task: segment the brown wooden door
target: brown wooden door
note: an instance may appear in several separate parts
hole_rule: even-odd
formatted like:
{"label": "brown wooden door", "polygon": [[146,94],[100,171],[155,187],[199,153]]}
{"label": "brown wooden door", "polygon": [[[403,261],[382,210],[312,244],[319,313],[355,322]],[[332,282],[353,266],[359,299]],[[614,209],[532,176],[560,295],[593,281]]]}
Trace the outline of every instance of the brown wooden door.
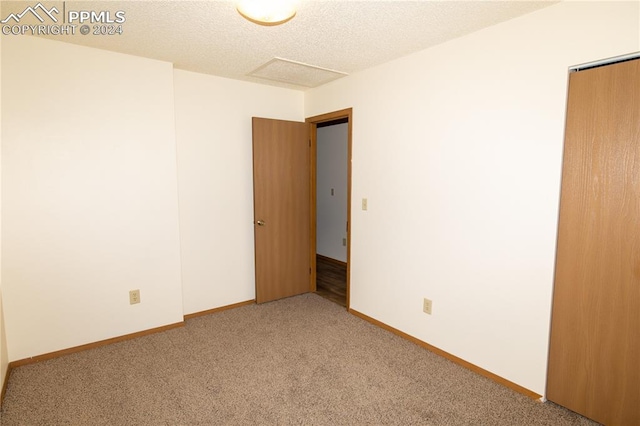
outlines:
{"label": "brown wooden door", "polygon": [[262,303],[311,291],[310,290],[310,162],[309,131],[308,123],[275,120],[253,117],[254,208],[255,252],[256,274],[256,302]]}
{"label": "brown wooden door", "polygon": [[570,75],[555,282],[552,319],[547,394],[548,399],[597,421],[609,425],[640,425],[640,59],[572,73]]}

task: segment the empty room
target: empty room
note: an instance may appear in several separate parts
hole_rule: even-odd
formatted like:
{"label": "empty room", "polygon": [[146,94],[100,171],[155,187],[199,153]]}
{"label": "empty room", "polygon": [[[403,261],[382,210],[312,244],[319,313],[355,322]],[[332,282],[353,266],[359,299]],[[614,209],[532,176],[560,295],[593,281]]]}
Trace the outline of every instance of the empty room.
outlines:
{"label": "empty room", "polygon": [[[0,424],[5,425],[413,424],[428,425],[640,425],[640,237],[637,231],[640,209],[640,1],[35,1],[0,1],[1,192],[0,197]],[[322,296],[318,284],[324,271],[318,260],[347,272],[339,303]],[[338,154],[327,154],[327,133],[339,131]],[[328,204],[340,205],[338,220],[326,226]]]}

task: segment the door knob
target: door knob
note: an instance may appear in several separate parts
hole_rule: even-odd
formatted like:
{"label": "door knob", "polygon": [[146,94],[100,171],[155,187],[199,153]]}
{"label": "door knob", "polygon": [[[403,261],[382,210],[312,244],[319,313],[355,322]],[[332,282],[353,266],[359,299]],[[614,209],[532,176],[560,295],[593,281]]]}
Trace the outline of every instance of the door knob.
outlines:
{"label": "door knob", "polygon": [[257,220],[257,222],[256,222],[258,226],[265,226],[265,222],[261,220]]}

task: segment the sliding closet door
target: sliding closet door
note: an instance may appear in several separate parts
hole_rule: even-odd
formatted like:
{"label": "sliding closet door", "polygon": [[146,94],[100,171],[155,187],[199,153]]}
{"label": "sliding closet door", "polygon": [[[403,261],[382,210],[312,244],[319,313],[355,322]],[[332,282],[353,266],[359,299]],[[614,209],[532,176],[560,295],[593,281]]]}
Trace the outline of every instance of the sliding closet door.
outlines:
{"label": "sliding closet door", "polygon": [[604,424],[613,425],[640,425],[640,59],[571,73],[570,75],[562,187],[547,391],[548,399]]}

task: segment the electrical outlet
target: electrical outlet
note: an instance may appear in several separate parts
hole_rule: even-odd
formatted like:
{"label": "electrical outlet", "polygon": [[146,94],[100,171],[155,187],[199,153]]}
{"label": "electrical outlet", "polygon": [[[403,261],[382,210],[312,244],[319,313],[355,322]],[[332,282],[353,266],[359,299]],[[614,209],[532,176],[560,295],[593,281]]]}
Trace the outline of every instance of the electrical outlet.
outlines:
{"label": "electrical outlet", "polygon": [[362,210],[365,211],[368,209],[368,202],[367,198],[362,198]]}
{"label": "electrical outlet", "polygon": [[424,298],[423,305],[423,312],[430,315],[432,314],[432,302],[430,299]]}
{"label": "electrical outlet", "polygon": [[140,295],[140,290],[131,290],[129,293],[130,303],[131,305],[140,303],[141,302]]}
{"label": "electrical outlet", "polygon": [[348,239],[344,238],[342,240],[342,245],[345,246],[347,245],[347,240]]}

